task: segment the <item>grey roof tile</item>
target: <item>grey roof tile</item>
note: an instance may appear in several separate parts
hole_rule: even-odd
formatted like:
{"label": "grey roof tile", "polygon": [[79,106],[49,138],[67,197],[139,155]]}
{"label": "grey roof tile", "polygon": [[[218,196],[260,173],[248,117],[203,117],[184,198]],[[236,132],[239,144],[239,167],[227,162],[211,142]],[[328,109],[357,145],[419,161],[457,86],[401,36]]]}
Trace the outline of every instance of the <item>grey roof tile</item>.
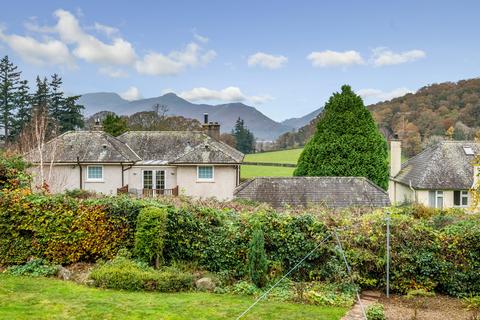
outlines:
{"label": "grey roof tile", "polygon": [[367,179],[362,177],[261,177],[252,179],[242,184],[236,188],[234,193],[236,197],[269,203],[274,207],[279,208],[286,205],[297,206],[322,205],[332,208],[363,207],[384,207],[390,205],[388,194],[382,189]]}
{"label": "grey roof tile", "polygon": [[469,189],[473,184],[473,165],[474,155],[467,155],[463,148],[466,147],[471,147],[476,155],[480,153],[480,144],[473,141],[443,141],[435,145],[429,147],[403,164],[401,171],[392,179],[406,185],[410,185],[414,188],[419,189]]}
{"label": "grey roof tile", "polygon": [[[127,145],[116,138],[102,131],[69,131],[47,142],[42,153],[44,162],[55,162],[72,163],[78,160],[82,162],[134,162],[140,160],[137,154]],[[26,154],[26,160],[39,163],[40,155],[36,149]]]}

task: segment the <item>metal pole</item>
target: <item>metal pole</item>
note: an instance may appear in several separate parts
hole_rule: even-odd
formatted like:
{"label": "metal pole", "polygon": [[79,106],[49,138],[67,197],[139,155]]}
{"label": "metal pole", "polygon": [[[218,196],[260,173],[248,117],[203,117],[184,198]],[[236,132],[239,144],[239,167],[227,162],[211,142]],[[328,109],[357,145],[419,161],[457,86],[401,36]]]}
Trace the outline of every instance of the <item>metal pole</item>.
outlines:
{"label": "metal pole", "polygon": [[390,210],[387,210],[386,227],[386,277],[386,297],[389,298],[389,289],[390,291],[389,284],[389,279],[390,259]]}

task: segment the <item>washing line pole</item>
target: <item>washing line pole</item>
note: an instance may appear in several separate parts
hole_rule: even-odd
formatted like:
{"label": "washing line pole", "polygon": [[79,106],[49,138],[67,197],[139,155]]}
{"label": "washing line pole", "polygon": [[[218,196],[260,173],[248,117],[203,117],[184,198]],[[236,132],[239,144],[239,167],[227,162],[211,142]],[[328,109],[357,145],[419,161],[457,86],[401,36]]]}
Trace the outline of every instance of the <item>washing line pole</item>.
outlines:
{"label": "washing line pole", "polygon": [[241,318],[246,314],[260,301],[264,298],[282,281],[299,266],[310,256],[324,243],[332,236],[329,232],[316,247],[315,247],[305,256],[291,269],[279,280],[270,288],[263,294],[251,305],[241,314],[235,319],[237,320]]}
{"label": "washing line pole", "polygon": [[[334,233],[337,243],[338,246],[348,273],[351,281],[353,283],[352,275],[351,274],[351,270],[344,253],[343,248],[342,246],[336,230],[335,229]],[[356,289],[356,293],[357,299],[360,305],[364,319],[367,320],[366,312],[359,293],[358,289]]]}
{"label": "washing line pole", "polygon": [[386,297],[389,298],[390,288],[390,282],[389,284],[390,276],[390,248],[390,211],[391,210],[387,209],[386,226]]}

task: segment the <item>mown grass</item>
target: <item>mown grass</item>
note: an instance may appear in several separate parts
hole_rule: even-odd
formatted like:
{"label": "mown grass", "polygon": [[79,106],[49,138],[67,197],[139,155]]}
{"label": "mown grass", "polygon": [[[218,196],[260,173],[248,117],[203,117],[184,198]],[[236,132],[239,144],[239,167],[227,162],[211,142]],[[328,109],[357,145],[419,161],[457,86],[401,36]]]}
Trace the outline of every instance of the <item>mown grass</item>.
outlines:
{"label": "mown grass", "polygon": [[[14,277],[0,274],[0,319],[170,319],[234,319],[253,302],[253,298],[249,297],[221,294],[199,293],[181,293],[169,294],[138,292],[130,292],[96,289],[54,279],[44,278]],[[260,302],[248,315],[241,319],[324,319],[329,320],[340,319],[345,312],[346,308],[324,307],[269,301]]]}
{"label": "mown grass", "polygon": [[294,149],[277,151],[257,153],[253,154],[246,154],[244,161],[249,162],[264,162],[279,163],[283,163],[296,164],[301,153],[303,149],[299,148],[300,149]]}

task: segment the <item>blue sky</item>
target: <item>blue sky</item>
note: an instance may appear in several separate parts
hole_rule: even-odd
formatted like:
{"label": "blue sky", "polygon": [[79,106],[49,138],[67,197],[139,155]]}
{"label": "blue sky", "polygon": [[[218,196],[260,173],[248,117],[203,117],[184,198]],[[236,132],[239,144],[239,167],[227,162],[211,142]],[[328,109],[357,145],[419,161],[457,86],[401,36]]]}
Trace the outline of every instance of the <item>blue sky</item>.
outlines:
{"label": "blue sky", "polygon": [[25,78],[33,80],[36,75],[62,74],[65,91],[75,93],[106,91],[118,92],[128,99],[158,96],[170,90],[193,102],[220,103],[239,101],[254,106],[275,120],[301,116],[323,105],[328,97],[343,84],[349,84],[369,103],[390,98],[432,83],[479,77],[480,67],[480,48],[478,18],[480,2],[474,1],[209,1],[16,1],[4,3],[0,12],[0,55],[8,54],[21,69]]}

